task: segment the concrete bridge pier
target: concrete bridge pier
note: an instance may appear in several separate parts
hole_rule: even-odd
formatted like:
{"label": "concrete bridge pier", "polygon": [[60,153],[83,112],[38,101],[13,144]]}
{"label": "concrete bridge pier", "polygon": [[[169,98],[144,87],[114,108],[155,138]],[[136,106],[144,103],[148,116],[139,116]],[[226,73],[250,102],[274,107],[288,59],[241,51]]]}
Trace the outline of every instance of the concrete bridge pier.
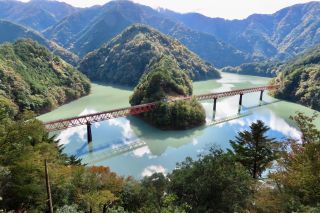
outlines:
{"label": "concrete bridge pier", "polygon": [[242,107],[242,100],[243,94],[240,94],[239,104],[238,113],[240,114]]}
{"label": "concrete bridge pier", "polygon": [[260,100],[259,98],[260,102],[260,106],[262,104],[263,100],[263,96],[264,90],[261,90],[260,93]]}
{"label": "concrete bridge pier", "polygon": [[213,120],[215,120],[216,111],[217,99],[218,98],[214,98],[213,109]]}
{"label": "concrete bridge pier", "polygon": [[87,141],[89,145],[92,141],[92,137],[91,124],[90,122],[89,122],[86,123],[87,127]]}

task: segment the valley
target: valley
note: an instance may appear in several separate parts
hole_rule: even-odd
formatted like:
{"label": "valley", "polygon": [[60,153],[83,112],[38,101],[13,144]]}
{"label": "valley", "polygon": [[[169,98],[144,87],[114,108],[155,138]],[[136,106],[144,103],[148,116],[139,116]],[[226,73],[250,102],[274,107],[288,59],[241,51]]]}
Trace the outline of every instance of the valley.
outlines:
{"label": "valley", "polygon": [[[72,128],[57,133],[57,137],[65,147],[65,152],[70,155],[76,155],[89,165],[99,165],[110,166],[112,170],[123,175],[132,175],[138,179],[151,172],[170,172],[175,168],[176,162],[182,161],[185,157],[190,156],[194,158],[201,153],[206,153],[208,148],[214,144],[222,148],[229,148],[228,141],[234,137],[236,129],[245,128],[254,120],[261,119],[271,127],[270,136],[280,139],[287,136],[299,137],[299,132],[289,118],[297,111],[302,111],[310,115],[315,111],[299,105],[283,101],[278,101],[270,96],[264,95],[264,101],[271,104],[251,109],[259,104],[259,93],[244,95],[244,108],[243,112],[244,117],[216,125],[210,125],[212,118],[212,101],[201,103],[206,111],[206,125],[194,129],[182,131],[163,131],[153,127],[136,117],[120,118],[95,124],[92,126],[93,136],[93,144],[87,145],[86,126]],[[92,84],[92,93],[88,96],[58,108],[52,112],[38,117],[43,122],[114,109],[129,106],[128,99],[132,93],[132,89],[119,88],[106,85]],[[193,84],[195,94],[227,91],[233,89],[245,88],[266,85],[271,79],[251,76],[240,76],[235,74],[221,73],[222,78],[218,80],[200,81]],[[236,115],[238,108],[238,96],[218,101],[216,120]],[[117,148],[125,145],[133,146],[136,144],[140,145],[126,152],[114,153]],[[320,129],[320,119],[315,123]],[[131,162],[129,167],[127,163]]]}
{"label": "valley", "polygon": [[[277,1],[192,0],[180,4],[175,0],[166,5],[165,0],[150,1],[138,0],[94,0],[90,1],[52,0],[0,0],[0,212],[23,213],[27,212],[86,213],[104,212],[133,213],[254,212],[301,212],[312,213],[319,212],[320,186],[320,1],[295,0]],[[242,12],[241,19],[224,19],[239,16]]]}

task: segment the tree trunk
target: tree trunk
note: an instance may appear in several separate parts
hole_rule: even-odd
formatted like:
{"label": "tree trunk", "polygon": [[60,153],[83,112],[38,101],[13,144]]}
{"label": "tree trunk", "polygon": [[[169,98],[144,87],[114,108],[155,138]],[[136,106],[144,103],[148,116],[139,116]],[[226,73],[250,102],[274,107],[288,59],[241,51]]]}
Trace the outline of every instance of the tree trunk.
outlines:
{"label": "tree trunk", "polygon": [[254,162],[253,174],[253,178],[256,179],[257,179],[257,165],[256,158]]}
{"label": "tree trunk", "polygon": [[107,213],[107,205],[105,203],[103,206],[103,213]]}

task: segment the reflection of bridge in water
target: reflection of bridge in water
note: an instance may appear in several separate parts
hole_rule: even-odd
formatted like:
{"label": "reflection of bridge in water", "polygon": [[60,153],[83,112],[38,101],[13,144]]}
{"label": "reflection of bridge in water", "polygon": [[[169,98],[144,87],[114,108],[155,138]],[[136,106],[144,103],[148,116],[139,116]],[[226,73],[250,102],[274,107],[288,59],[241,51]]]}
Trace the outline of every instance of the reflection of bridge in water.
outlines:
{"label": "reflection of bridge in water", "polygon": [[[108,111],[81,116],[58,120],[50,122],[44,124],[48,131],[56,131],[74,127],[83,125],[87,125],[87,130],[88,142],[92,142],[91,124],[97,122],[103,121],[115,118],[123,117],[131,115],[137,115],[142,113],[151,111],[157,107],[161,102],[155,102],[129,107]],[[260,102],[262,102],[263,94],[265,90],[275,90],[280,87],[277,85],[270,86],[265,86],[243,89],[228,91],[224,92],[204,94],[195,96],[181,97],[171,100],[167,102],[172,102],[182,100],[189,100],[193,98],[197,99],[198,101],[209,100],[214,100],[213,109],[215,115],[217,104],[217,99],[220,98],[233,96],[240,95],[238,113],[240,114],[242,106],[243,95],[249,93],[260,92]]]}
{"label": "reflection of bridge in water", "polygon": [[[119,155],[126,153],[128,153],[142,147],[147,146],[147,143],[141,140],[136,140],[136,141],[128,143],[128,144],[119,145],[113,148],[111,148],[107,150],[101,150],[101,152],[99,153],[93,151],[95,150],[89,147],[93,147],[88,144],[89,149],[89,153],[93,153],[94,152],[94,155],[90,156],[90,164],[98,162],[100,162],[103,160],[118,156]],[[80,157],[82,156],[78,156],[76,157]]]}
{"label": "reflection of bridge in water", "polygon": [[[87,156],[88,152],[95,155],[88,155],[86,161],[87,163],[92,164],[100,162],[118,156],[122,154],[131,152],[135,150],[146,146],[150,149],[149,145],[144,141],[143,141],[136,138],[132,141],[128,142],[125,144],[116,143],[118,144],[114,147],[110,145],[100,146],[93,150],[93,143],[84,144],[80,150],[83,150],[77,154],[77,157]],[[224,123],[249,116],[253,114],[250,110],[253,110],[262,106],[264,106],[279,102],[280,101],[274,101],[272,102],[261,102],[259,105],[247,107],[243,106],[243,113],[224,117],[215,119],[209,122],[207,122],[206,126],[212,126]]]}
{"label": "reflection of bridge in water", "polygon": [[232,115],[233,116],[222,117],[224,118],[214,120],[206,124],[209,125],[210,125],[210,126],[219,124],[223,123],[237,119],[245,117],[250,115],[253,113],[247,112],[247,113]]}

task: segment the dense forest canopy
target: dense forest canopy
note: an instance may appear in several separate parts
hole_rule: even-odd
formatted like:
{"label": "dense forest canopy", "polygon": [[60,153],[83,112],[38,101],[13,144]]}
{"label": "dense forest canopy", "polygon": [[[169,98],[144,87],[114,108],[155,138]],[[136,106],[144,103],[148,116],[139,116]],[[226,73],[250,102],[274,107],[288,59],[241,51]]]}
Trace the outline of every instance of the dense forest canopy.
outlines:
{"label": "dense forest canopy", "polygon": [[281,69],[278,75],[273,82],[281,85],[280,89],[274,93],[275,97],[302,104],[316,110],[320,111],[320,46],[318,46],[313,49],[287,62]]}
{"label": "dense forest canopy", "polygon": [[163,56],[169,56],[174,58],[178,64],[179,67],[186,72],[191,79],[196,80],[202,80],[206,79],[219,78],[220,76],[216,69],[209,64],[204,62],[197,56],[176,40],[169,37],[153,29],[143,25],[133,25],[125,30],[119,35],[114,38],[110,42],[99,49],[87,55],[80,64],[79,69],[91,79],[95,81],[100,81],[108,83],[113,83],[121,85],[136,86],[143,74],[148,72],[148,68],[154,61],[158,61]]}
{"label": "dense forest canopy", "polygon": [[281,68],[282,63],[274,61],[265,61],[263,62],[262,62],[245,63],[241,65],[236,67],[232,67],[228,66],[223,68],[221,72],[235,73],[233,74],[249,75],[267,77],[275,77],[280,70]]}
{"label": "dense forest canopy", "polygon": [[46,48],[31,40],[20,40],[12,44],[8,43],[0,46],[0,106],[9,108],[22,110],[31,110],[37,113],[41,113],[49,111],[60,105],[71,101],[88,94],[90,90],[90,82],[86,77],[70,65],[58,57],[49,52]]}
{"label": "dense forest canopy", "polygon": [[[140,180],[135,180],[131,177],[125,178],[119,176],[106,167],[90,167],[82,165],[80,160],[73,156],[67,156],[62,153],[63,150],[54,139],[49,137],[41,122],[37,121],[27,112],[19,114],[14,121],[9,117],[7,111],[0,109],[0,186],[0,210],[8,210],[38,212],[47,211],[47,202],[44,169],[44,159],[48,159],[48,164],[54,211],[59,213],[66,212],[100,212],[104,211],[121,213],[134,212],[265,212],[319,212],[318,202],[320,197],[319,178],[320,132],[313,124],[316,116],[308,117],[299,112],[293,119],[303,136],[299,142],[289,138],[281,150],[275,148],[271,139],[266,137],[265,133],[269,129],[260,120],[250,126],[251,131],[245,130],[239,133],[237,139],[237,148],[235,152],[230,151],[226,152],[218,148],[214,147],[197,159],[188,158],[177,165],[176,169],[166,175],[157,172]],[[251,169],[254,164],[261,165],[266,165],[263,170],[273,168],[270,172],[267,179],[254,179],[251,175]],[[276,170],[270,163],[275,158],[277,162]],[[250,156],[258,148],[257,159]]]}
{"label": "dense forest canopy", "polygon": [[157,127],[163,129],[186,129],[199,126],[205,123],[205,112],[201,104],[194,100],[183,100],[172,102],[176,97],[184,97],[192,95],[192,83],[185,71],[180,69],[178,64],[172,57],[164,56],[157,62],[150,66],[150,70],[142,77],[139,83],[134,90],[133,94],[130,98],[130,104],[135,105],[152,102],[160,102],[156,109],[150,112],[141,114],[141,117]]}

